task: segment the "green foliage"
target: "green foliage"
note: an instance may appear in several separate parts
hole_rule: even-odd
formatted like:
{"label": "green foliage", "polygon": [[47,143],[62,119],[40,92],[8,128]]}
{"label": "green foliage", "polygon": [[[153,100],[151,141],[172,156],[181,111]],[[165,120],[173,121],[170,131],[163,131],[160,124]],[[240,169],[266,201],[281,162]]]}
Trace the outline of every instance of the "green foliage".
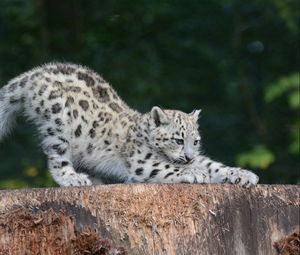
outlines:
{"label": "green foliage", "polygon": [[[203,147],[206,154],[227,164],[233,164],[236,160],[239,165],[253,168],[261,177],[262,183],[295,183],[300,179],[298,174],[299,164],[299,90],[298,27],[299,21],[298,0],[268,0],[264,1],[220,0],[155,1],[151,0],[131,1],[89,1],[1,0],[0,8],[0,87],[10,79],[34,66],[51,61],[62,61],[75,62],[86,65],[94,69],[113,85],[123,99],[131,106],[143,112],[147,111],[154,105],[188,111],[199,108],[203,110],[199,123],[203,141]],[[35,127],[20,119],[11,136],[0,142],[0,188],[13,187],[22,187],[51,186],[53,182],[47,173],[46,160],[39,146],[39,139],[34,133]]]}
{"label": "green foliage", "polygon": [[237,165],[244,168],[248,167],[253,168],[258,168],[264,170],[270,167],[270,165],[274,162],[275,158],[274,154],[268,149],[263,145],[255,145],[252,150],[245,152],[242,153],[237,156]]}
{"label": "green foliage", "polygon": [[35,166],[29,166],[24,169],[23,173],[16,178],[12,179],[1,180],[0,183],[0,187],[6,189],[28,188],[29,187],[53,187],[58,185],[53,181],[49,171],[45,171],[42,169],[38,168]]}
{"label": "green foliage", "polygon": [[299,108],[300,104],[299,97],[299,73],[294,73],[282,78],[281,78],[276,82],[267,87],[265,94],[265,99],[267,103],[273,102],[273,101],[279,97],[285,95],[283,94],[288,93],[288,101],[291,108],[295,109]]}
{"label": "green foliage", "polygon": [[[267,87],[265,94],[265,99],[267,103],[270,103],[277,99],[281,97],[287,98],[288,103],[290,108],[299,112],[300,108],[300,101],[299,78],[299,73],[294,73],[288,76],[278,79],[280,80],[276,82]],[[290,139],[289,152],[293,154],[300,154],[299,149],[299,129],[300,131],[299,119],[296,119],[292,124],[289,129],[290,135]]]}

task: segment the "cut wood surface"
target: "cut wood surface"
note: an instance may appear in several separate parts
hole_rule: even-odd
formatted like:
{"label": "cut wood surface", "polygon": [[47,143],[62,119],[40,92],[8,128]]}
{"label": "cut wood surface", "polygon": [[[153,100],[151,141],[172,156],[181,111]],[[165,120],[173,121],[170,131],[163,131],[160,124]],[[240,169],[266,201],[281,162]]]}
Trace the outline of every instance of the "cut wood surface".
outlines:
{"label": "cut wood surface", "polygon": [[163,255],[184,254],[241,255],[245,254],[250,255],[258,254],[265,255],[278,253],[273,246],[275,242],[299,230],[300,208],[300,186],[262,185],[248,189],[242,188],[235,185],[144,184],[124,185],[119,184],[88,187],[9,190],[0,190],[0,254],[136,254],[140,255],[147,254]]}

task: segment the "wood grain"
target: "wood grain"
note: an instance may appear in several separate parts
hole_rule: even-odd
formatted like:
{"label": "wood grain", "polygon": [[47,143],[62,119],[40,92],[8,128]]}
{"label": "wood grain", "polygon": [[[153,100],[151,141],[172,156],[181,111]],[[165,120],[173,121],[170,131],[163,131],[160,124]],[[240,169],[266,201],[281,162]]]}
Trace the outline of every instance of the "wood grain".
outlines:
{"label": "wood grain", "polygon": [[[254,188],[246,189],[233,185],[202,185],[178,184],[174,185],[160,184],[145,184],[125,185],[118,184],[86,187],[10,190],[0,191],[0,254],[149,254],[162,255],[185,254],[223,254],[234,255],[251,254],[272,255],[277,253],[272,244],[299,228],[300,210],[300,186],[266,185],[259,185]],[[98,249],[102,249],[103,253],[96,253]]]}

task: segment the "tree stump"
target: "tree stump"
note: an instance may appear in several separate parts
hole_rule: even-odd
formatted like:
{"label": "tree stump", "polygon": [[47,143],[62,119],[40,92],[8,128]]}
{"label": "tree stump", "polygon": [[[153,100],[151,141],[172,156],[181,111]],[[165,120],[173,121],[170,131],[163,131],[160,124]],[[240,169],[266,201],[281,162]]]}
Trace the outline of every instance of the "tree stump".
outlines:
{"label": "tree stump", "polygon": [[226,254],[230,255],[277,254],[274,243],[294,232],[299,230],[300,208],[300,186],[262,185],[248,189],[242,188],[234,185],[164,184],[137,184],[131,185],[118,184],[98,186],[63,188],[10,190],[0,191],[0,254],[65,254],[153,254],[157,255],[188,254]]}

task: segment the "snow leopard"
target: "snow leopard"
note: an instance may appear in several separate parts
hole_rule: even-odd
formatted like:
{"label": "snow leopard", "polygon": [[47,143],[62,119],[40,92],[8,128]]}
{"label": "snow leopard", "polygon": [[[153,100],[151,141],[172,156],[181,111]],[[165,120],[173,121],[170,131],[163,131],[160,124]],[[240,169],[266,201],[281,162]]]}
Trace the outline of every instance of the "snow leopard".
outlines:
{"label": "snow leopard", "polygon": [[67,63],[50,63],[35,68],[20,75],[10,81],[0,89],[0,140],[11,130],[19,112],[29,120],[34,123],[39,135],[43,151],[47,157],[48,167],[54,180],[61,186],[79,186],[101,184],[106,176],[111,176],[124,183],[223,183],[238,184],[244,187],[249,187],[257,184],[259,179],[257,175],[248,170],[226,166],[207,157],[201,151],[201,137],[199,131],[199,119],[200,110],[193,110],[190,114],[177,110],[170,110],[155,106],[148,112],[143,114],[130,108],[118,95],[111,85],[104,80],[98,73],[86,67],[80,65]]}

